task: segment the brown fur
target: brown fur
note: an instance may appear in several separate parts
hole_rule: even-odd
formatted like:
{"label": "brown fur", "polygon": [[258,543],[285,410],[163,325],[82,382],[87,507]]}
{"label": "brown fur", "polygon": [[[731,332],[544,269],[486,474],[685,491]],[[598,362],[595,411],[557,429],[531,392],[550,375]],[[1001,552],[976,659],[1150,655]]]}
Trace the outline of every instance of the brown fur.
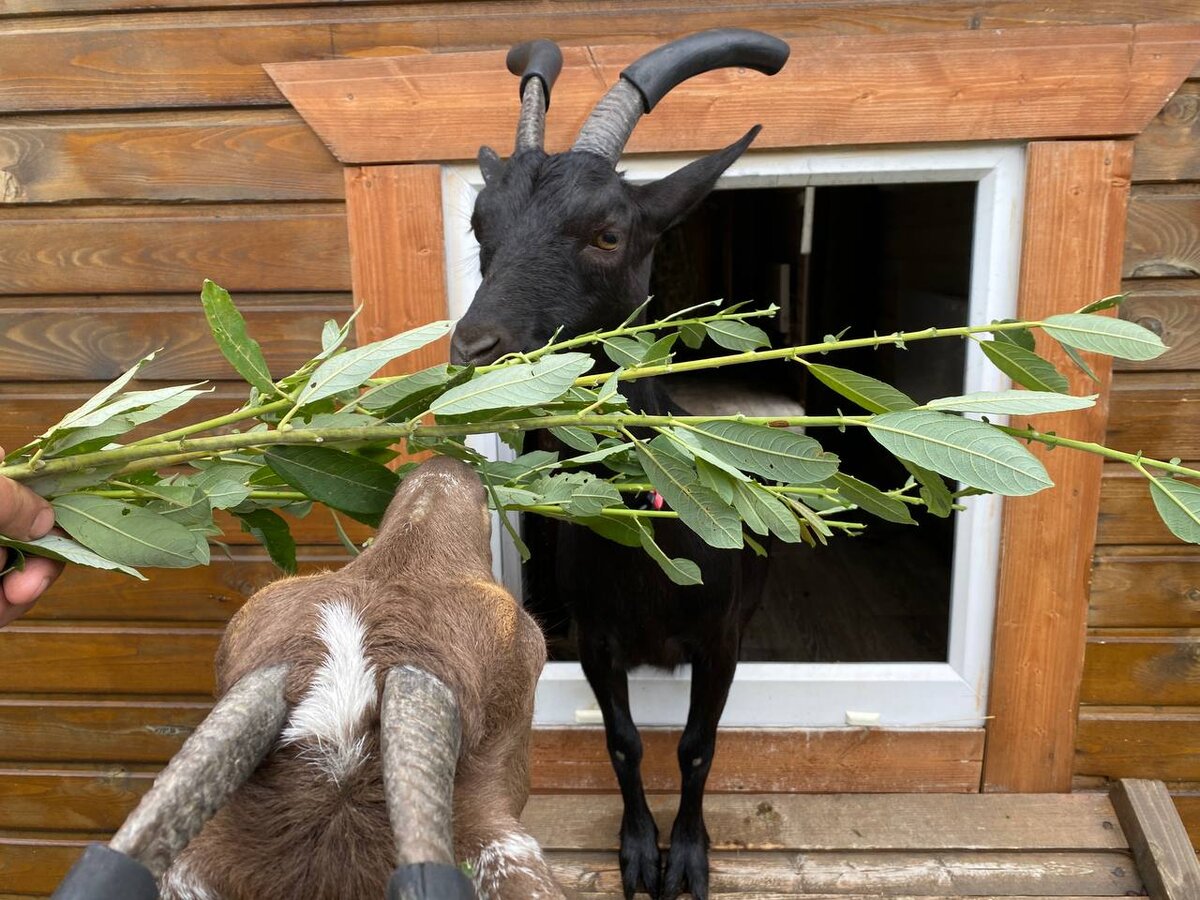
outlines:
{"label": "brown fur", "polygon": [[[243,675],[262,666],[284,662],[292,664],[285,696],[292,707],[305,695],[326,651],[316,632],[321,604],[341,600],[359,613],[366,630],[366,656],[376,667],[379,692],[389,668],[407,663],[429,671],[450,686],[459,703],[463,736],[455,786],[455,842],[459,859],[477,867],[480,850],[495,841],[506,847],[530,843],[517,820],[529,793],[528,750],[535,684],[547,656],[539,626],[491,576],[490,521],[481,484],[470,468],[454,460],[438,459],[426,463],[403,481],[371,546],[341,571],[281,580],[259,591],[231,621],[217,655],[218,692],[223,694]],[[276,748],[177,861],[176,881],[207,889],[209,894],[176,890],[169,872],[164,897],[341,900],[381,897],[396,861],[384,797],[379,754],[378,709],[367,726],[368,760],[339,784],[311,763],[300,744]],[[539,854],[509,864],[481,895],[502,898],[560,897]]]}

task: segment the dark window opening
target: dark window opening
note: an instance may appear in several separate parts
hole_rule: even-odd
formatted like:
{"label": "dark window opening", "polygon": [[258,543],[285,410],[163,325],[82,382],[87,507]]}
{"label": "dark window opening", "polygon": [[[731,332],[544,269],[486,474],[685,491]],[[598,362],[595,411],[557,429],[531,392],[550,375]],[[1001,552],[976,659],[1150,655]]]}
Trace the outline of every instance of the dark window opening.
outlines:
{"label": "dark window opening", "polygon": [[[664,235],[655,254],[648,316],[653,319],[713,298],[781,307],[775,318],[752,320],[769,334],[774,346],[817,342],[848,327],[850,337],[967,323],[975,183],[953,183],[819,187],[811,194],[811,235],[805,235],[805,188],[716,190],[684,223]],[[836,535],[825,548],[774,543],[764,598],[743,639],[743,661],[812,662],[925,662],[947,660],[954,519],[938,519],[915,509],[918,527],[893,525],[856,511],[845,516],[867,522],[866,533],[852,538]],[[856,414],[862,411],[804,373],[802,364],[773,362],[668,378],[667,389],[691,413],[741,412],[753,415]],[[953,339],[911,343],[906,350],[887,348],[846,351],[813,360],[858,371],[890,383],[919,402],[963,392],[965,343]],[[843,460],[843,470],[887,490],[901,486],[908,474],[861,429],[820,428],[807,432]],[[577,660],[566,608],[549,591],[538,590],[537,551],[525,571],[526,601],[546,629],[552,660]],[[708,341],[698,352],[677,345],[677,360],[726,352]]]}

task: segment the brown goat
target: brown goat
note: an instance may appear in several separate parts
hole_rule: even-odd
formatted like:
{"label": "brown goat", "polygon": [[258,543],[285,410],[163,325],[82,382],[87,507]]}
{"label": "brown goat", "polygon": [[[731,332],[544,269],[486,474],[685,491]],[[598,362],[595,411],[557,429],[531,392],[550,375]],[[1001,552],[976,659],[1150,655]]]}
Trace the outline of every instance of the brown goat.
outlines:
{"label": "brown goat", "polygon": [[408,665],[428,672],[448,686],[456,702],[462,730],[453,790],[454,860],[468,863],[479,897],[500,900],[561,897],[537,845],[517,821],[529,793],[528,750],[535,684],[546,659],[545,641],[537,624],[491,575],[490,518],[479,477],[462,462],[435,458],[402,481],[372,545],[340,571],[280,580],[257,592],[230,622],[217,655],[218,694],[224,694],[248,673],[281,663],[289,667],[284,693],[290,711],[280,739],[250,777],[180,855],[161,880],[162,897],[177,900],[380,899],[397,860],[385,793],[381,748],[380,697],[387,672]]}

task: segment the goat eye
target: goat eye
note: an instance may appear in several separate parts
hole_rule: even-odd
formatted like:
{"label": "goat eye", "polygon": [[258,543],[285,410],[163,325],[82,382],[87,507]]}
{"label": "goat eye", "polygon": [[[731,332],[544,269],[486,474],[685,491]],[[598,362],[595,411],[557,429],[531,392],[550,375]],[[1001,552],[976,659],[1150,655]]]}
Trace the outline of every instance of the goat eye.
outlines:
{"label": "goat eye", "polygon": [[616,249],[619,245],[619,236],[617,232],[609,230],[605,230],[597,233],[591,240],[591,245],[603,250],[612,251]]}

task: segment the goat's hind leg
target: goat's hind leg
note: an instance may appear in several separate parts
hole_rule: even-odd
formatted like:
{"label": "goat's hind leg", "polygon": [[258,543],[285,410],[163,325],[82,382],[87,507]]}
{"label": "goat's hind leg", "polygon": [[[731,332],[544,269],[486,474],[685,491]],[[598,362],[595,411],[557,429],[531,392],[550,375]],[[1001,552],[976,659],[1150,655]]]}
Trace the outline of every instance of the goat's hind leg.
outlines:
{"label": "goat's hind leg", "polygon": [[661,864],[657,826],[646,802],[640,770],[642,742],[629,707],[627,674],[615,667],[611,657],[602,643],[581,635],[580,648],[581,664],[603,715],[608,751],[622,794],[624,810],[620,834],[620,866],[625,899],[632,898],[641,882],[652,897],[659,898],[661,883]]}
{"label": "goat's hind leg", "polygon": [[682,779],[680,807],[672,829],[671,843],[667,855],[663,899],[674,900],[687,886],[695,900],[708,900],[708,856],[709,838],[703,818],[703,796],[715,749],[717,726],[725,705],[736,667],[739,641],[734,635],[714,646],[707,658],[693,659],[690,703],[688,719],[678,747],[678,758]]}

